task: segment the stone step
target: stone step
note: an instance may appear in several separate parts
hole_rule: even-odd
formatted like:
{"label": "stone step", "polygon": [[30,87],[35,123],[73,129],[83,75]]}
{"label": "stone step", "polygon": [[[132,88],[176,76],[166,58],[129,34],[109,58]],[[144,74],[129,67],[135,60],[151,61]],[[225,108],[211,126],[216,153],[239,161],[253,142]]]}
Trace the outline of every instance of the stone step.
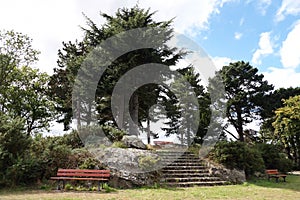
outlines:
{"label": "stone step", "polygon": [[161,183],[170,186],[179,187],[202,186],[206,186],[223,185],[227,183],[226,181],[222,181],[219,177],[213,176],[210,174],[206,164],[194,154],[190,152],[168,151],[161,151],[157,152],[161,159],[162,164],[167,165],[161,170],[162,174]]}
{"label": "stone step", "polygon": [[163,178],[178,178],[193,177],[208,177],[212,176],[208,173],[178,173],[177,171],[173,173],[165,173],[163,176]]}
{"label": "stone step", "polygon": [[201,165],[205,165],[207,164],[199,160],[173,160],[167,159],[169,160],[165,159],[167,160],[160,160],[160,162],[165,163],[179,163],[177,164],[184,163],[197,163]]}
{"label": "stone step", "polygon": [[206,166],[202,163],[194,162],[172,162],[168,163],[166,162],[162,162],[168,165],[166,166],[179,166],[177,167],[186,166],[195,166],[204,167]]}
{"label": "stone step", "polygon": [[163,168],[162,173],[166,174],[181,173],[188,173],[186,174],[194,173],[209,173],[209,170],[205,168],[201,169],[164,169]]}
{"label": "stone step", "polygon": [[173,178],[173,177],[171,178],[164,178],[160,180],[163,182],[205,182],[209,181],[207,182],[216,181],[220,181],[220,178],[218,177],[193,177],[177,178],[179,177]]}
{"label": "stone step", "polygon": [[162,160],[166,159],[175,160],[173,159],[180,160],[186,160],[184,159],[189,160],[201,160],[196,157],[192,156],[175,156],[177,157],[173,156],[169,156],[169,155],[167,156],[160,156],[158,157]]}
{"label": "stone step", "polygon": [[177,182],[161,183],[163,184],[170,187],[184,187],[201,186],[214,186],[221,185],[225,185],[228,183],[225,181],[208,181],[204,182],[201,181],[197,182]]}
{"label": "stone step", "polygon": [[183,156],[181,155],[188,156],[197,156],[193,153],[189,152],[156,152],[157,155],[162,156],[167,156],[165,155],[170,156]]}
{"label": "stone step", "polygon": [[188,166],[180,165],[170,165],[172,164],[169,165],[162,168],[165,169],[178,170],[193,169],[195,170],[200,169],[205,169],[206,167],[207,166],[199,165],[192,165]]}

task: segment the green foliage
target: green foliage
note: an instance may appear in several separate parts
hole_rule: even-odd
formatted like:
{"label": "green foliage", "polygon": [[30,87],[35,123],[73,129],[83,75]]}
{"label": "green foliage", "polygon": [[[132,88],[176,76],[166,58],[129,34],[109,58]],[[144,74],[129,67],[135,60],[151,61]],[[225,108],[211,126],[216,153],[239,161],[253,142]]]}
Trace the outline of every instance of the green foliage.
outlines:
{"label": "green foliage", "polygon": [[244,141],[244,126],[251,122],[259,117],[262,111],[262,107],[266,97],[267,92],[273,89],[273,86],[268,84],[268,82],[263,80],[263,75],[258,73],[258,69],[253,67],[247,62],[239,61],[234,63],[230,63],[228,66],[224,66],[221,70],[216,73],[216,77],[210,80],[210,88],[214,88],[215,79],[219,79],[223,81],[225,88],[225,97],[227,102],[226,111],[226,116],[231,125],[235,128],[238,134],[238,138],[233,134],[226,130],[226,132],[232,135],[236,140]]}
{"label": "green foliage", "polygon": [[80,148],[84,147],[84,145],[80,137],[79,136],[78,132],[77,130],[73,130],[69,133],[65,134],[62,136],[56,139],[59,139],[61,144],[64,144],[69,146],[73,149]]}
{"label": "green foliage", "polygon": [[[117,10],[115,15],[110,16],[102,12],[101,16],[106,22],[100,27],[87,17],[87,27],[83,28],[84,34],[84,38],[79,42],[71,43],[73,42],[63,43],[63,48],[59,51],[58,68],[56,68],[49,84],[52,96],[58,104],[57,111],[61,113],[61,117],[58,121],[64,123],[66,130],[72,121],[72,113],[78,113],[82,116],[81,120],[89,124],[91,117],[91,110],[85,110],[84,106],[78,105],[72,107],[72,88],[78,71],[83,61],[91,51],[98,45],[109,38],[125,31],[139,28],[152,27],[161,29],[155,34],[161,37],[158,41],[152,41],[153,37],[153,32],[146,31],[141,39],[136,38],[132,38],[143,46],[146,42],[158,45],[156,49],[151,48],[134,50],[123,55],[116,59],[105,71],[99,81],[96,93],[97,115],[99,123],[105,130],[108,127],[117,127],[117,123],[113,118],[111,106],[111,98],[114,87],[122,75],[137,66],[147,63],[156,63],[169,66],[173,65],[182,57],[184,53],[175,49],[168,49],[165,44],[172,36],[173,31],[171,27],[172,20],[159,22],[152,20],[155,13],[151,13],[149,9],[147,10],[135,6],[132,8],[122,8]],[[149,119],[148,111],[151,106],[155,105],[161,88],[154,84],[141,87],[144,88],[134,93],[129,108],[135,123],[142,126],[143,122]],[[104,131],[112,141],[119,141],[123,133],[115,130]],[[120,118],[118,124],[122,130],[132,129],[132,125],[125,122]],[[123,46],[131,46],[127,39],[119,41]],[[124,107],[120,106],[123,108],[118,109],[118,116],[124,116]],[[119,45],[115,47],[116,52],[120,51]],[[93,75],[87,72],[85,76],[89,77]],[[137,76],[136,79],[141,78]]]}
{"label": "green foliage", "polygon": [[234,168],[242,170],[246,170],[245,171],[247,177],[253,176],[255,172],[261,172],[263,173],[265,168],[263,159],[260,152],[256,149],[252,147],[247,146],[245,143],[236,141],[237,142],[229,142],[224,141],[217,143],[214,149],[211,153],[210,155],[214,161],[223,164],[227,167],[230,168]]}
{"label": "green foliage", "polygon": [[79,169],[95,169],[97,166],[98,168],[99,162],[97,159],[90,157],[88,157],[88,158],[84,160],[82,164],[79,165]]}
{"label": "green foliage", "polygon": [[[204,90],[204,88],[201,84],[200,74],[196,72],[192,66],[190,66],[176,70],[183,75],[181,78],[175,80],[172,86],[173,91],[166,90],[165,95],[166,96],[160,103],[165,106],[166,114],[169,120],[164,124],[168,125],[167,127],[162,129],[166,132],[167,137],[171,134],[176,134],[182,145],[187,144],[189,145],[194,142],[199,143],[199,144],[203,142],[203,139],[207,132],[207,128],[210,122],[210,118],[211,114],[209,104],[210,106],[210,100],[208,94]],[[179,101],[175,95],[170,93],[174,93],[176,90],[177,95],[181,97]],[[188,112],[181,112],[185,109],[188,109]],[[199,116],[194,115],[199,111]]]}
{"label": "green foliage", "polygon": [[48,75],[30,67],[37,59],[38,51],[32,49],[31,40],[28,36],[12,31],[7,31],[1,32],[0,30],[0,110],[13,118],[22,118],[24,121],[27,134],[31,134],[35,131],[39,131],[43,129],[48,129],[50,120],[53,120],[54,114],[54,103],[50,99],[47,93],[47,84],[49,79]]}
{"label": "green foliage", "polygon": [[297,168],[300,169],[300,157],[299,159],[300,151],[300,94],[299,96],[295,96],[283,101],[284,106],[280,108],[279,108],[275,111],[276,117],[275,115],[275,120],[272,124],[275,130],[274,129],[274,134],[284,146],[287,153],[290,159],[292,159]]}
{"label": "green foliage", "polygon": [[103,186],[102,186],[106,193],[116,192],[117,190],[111,187],[106,183],[104,183]]}
{"label": "green foliage", "polygon": [[256,146],[255,147],[260,151],[265,164],[265,168],[268,169],[277,169],[281,172],[288,172],[292,170],[293,166],[293,164],[291,160],[286,157],[288,156],[284,153],[280,153],[283,152],[284,152],[282,147],[278,146],[280,145],[266,144],[262,143],[260,144],[256,144]]}
{"label": "green foliage", "polygon": [[12,174],[16,174],[14,169],[18,167],[18,166],[22,164],[20,160],[22,160],[28,151],[31,142],[31,138],[24,132],[24,121],[19,118],[13,119],[6,115],[0,113],[0,185],[8,185],[17,183],[16,176],[13,178],[7,178]]}
{"label": "green foliage", "polygon": [[191,153],[195,154],[198,158],[201,147],[201,145],[197,143],[192,144],[190,147],[189,145],[188,151],[193,152]]}
{"label": "green foliage", "polygon": [[127,146],[121,141],[117,141],[113,143],[112,146],[114,148],[127,148]]}
{"label": "green foliage", "polygon": [[68,183],[66,184],[64,189],[68,191],[69,190],[73,190],[74,189],[72,185]]}
{"label": "green foliage", "polygon": [[126,133],[125,131],[119,129],[112,126],[106,125],[102,126],[101,127],[103,131],[104,131],[106,136],[111,140],[109,141],[120,141]]}
{"label": "green foliage", "polygon": [[300,95],[300,87],[293,88],[291,87],[289,88],[280,88],[274,91],[267,95],[266,99],[263,105],[263,109],[262,116],[263,122],[260,131],[262,138],[265,142],[270,141],[274,142],[274,143],[278,142],[278,138],[274,137],[274,128],[271,123],[274,123],[276,114],[275,113],[276,110],[284,106],[284,99],[288,99],[295,96]]}

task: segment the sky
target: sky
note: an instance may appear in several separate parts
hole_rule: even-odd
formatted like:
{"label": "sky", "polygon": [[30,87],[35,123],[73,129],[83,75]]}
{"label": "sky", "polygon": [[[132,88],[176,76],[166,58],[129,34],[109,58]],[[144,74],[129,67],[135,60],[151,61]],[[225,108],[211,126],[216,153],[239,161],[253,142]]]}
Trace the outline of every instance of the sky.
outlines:
{"label": "sky", "polygon": [[160,21],[175,18],[173,26],[175,31],[184,34],[195,41],[201,46],[214,62],[218,69],[231,62],[242,60],[249,62],[253,66],[258,68],[260,73],[264,74],[266,80],[277,88],[284,87],[296,87],[300,85],[300,0],[173,0],[77,0],[11,0],[9,1],[1,1],[0,14],[0,29],[17,31],[27,35],[33,39],[33,47],[42,52],[36,65],[40,70],[52,74],[56,65],[58,49],[62,48],[62,42],[81,40],[83,35],[80,26],[86,27],[86,22],[83,13],[99,25],[103,24],[104,20],[100,17],[99,12],[113,14],[119,7],[131,7],[138,3],[141,8],[149,8],[156,13],[153,18]]}
{"label": "sky", "polygon": [[264,74],[266,79],[277,88],[282,87],[299,86],[300,80],[300,0],[179,0],[127,0],[52,0],[11,0],[1,2],[0,13],[0,29],[17,31],[29,35],[33,40],[33,47],[41,51],[40,59],[36,66],[49,74],[53,73],[53,69],[56,65],[58,49],[62,48],[62,41],[73,41],[82,39],[83,33],[79,26],[85,27],[86,23],[83,13],[90,18],[100,26],[105,21],[100,17],[99,12],[113,14],[119,7],[131,7],[138,3],[143,8],[149,8],[157,13],[153,16],[157,20],[167,20],[175,17],[173,26],[176,32],[184,34],[196,41],[212,59],[218,69],[232,61],[242,60],[250,62],[252,66],[257,67],[260,73]]}

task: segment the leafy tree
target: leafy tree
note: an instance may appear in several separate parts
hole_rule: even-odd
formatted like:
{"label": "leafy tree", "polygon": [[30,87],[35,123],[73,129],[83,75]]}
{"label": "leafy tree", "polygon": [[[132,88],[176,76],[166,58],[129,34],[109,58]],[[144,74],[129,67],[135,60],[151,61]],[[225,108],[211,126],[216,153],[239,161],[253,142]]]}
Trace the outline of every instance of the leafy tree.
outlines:
{"label": "leafy tree", "polygon": [[[169,117],[169,121],[165,124],[169,124],[169,128],[164,128],[167,134],[168,135],[173,134],[177,134],[179,139],[182,144],[190,144],[193,142],[202,143],[204,137],[207,131],[208,126],[210,122],[210,117],[211,115],[209,107],[210,102],[209,95],[204,91],[204,87],[200,83],[200,74],[195,72],[192,66],[188,66],[188,67],[176,70],[183,75],[182,79],[177,80],[174,82],[173,87],[180,95],[182,97],[181,102],[173,95],[167,95],[171,99],[166,99],[165,103],[167,110],[167,114]],[[188,109],[189,111],[184,116],[181,114],[183,109]],[[197,120],[191,113],[195,114],[199,110],[199,117]],[[193,92],[196,98],[194,103],[192,100],[192,95],[194,95],[189,92]],[[184,83],[189,82],[189,87]],[[186,127],[186,130],[183,130],[183,127]],[[197,131],[192,129],[197,128]]]}
{"label": "leafy tree", "polygon": [[[80,42],[70,43],[63,43],[64,47],[59,53],[59,61],[58,59],[59,68],[56,68],[49,85],[51,89],[52,95],[56,100],[58,104],[57,110],[63,114],[63,118],[59,120],[65,124],[65,129],[69,128],[68,126],[72,120],[72,105],[71,96],[73,84],[78,71],[84,59],[91,50],[97,46],[103,41],[119,33],[137,28],[152,27],[161,28],[166,31],[160,34],[164,36],[160,47],[156,49],[141,49],[126,53],[114,61],[106,70],[99,81],[96,93],[97,110],[99,123],[102,125],[116,126],[116,123],[112,115],[111,106],[111,96],[115,85],[121,76],[131,69],[137,66],[148,63],[157,63],[169,66],[174,65],[183,54],[182,52],[176,53],[176,49],[170,49],[166,48],[164,43],[169,40],[172,34],[171,24],[173,20],[162,22],[155,22],[152,18],[153,14],[149,10],[145,10],[136,6],[129,9],[125,8],[119,9],[113,17],[106,14],[100,14],[107,22],[99,28],[93,21],[87,18],[88,28],[83,28],[84,34],[84,39]],[[147,109],[151,107],[156,102],[155,98],[158,98],[160,88],[156,85],[149,85],[134,93],[130,101],[130,113],[136,125],[141,125],[147,118]],[[75,106],[77,113],[82,112],[88,113],[85,118],[78,119],[89,122],[91,110],[86,109],[84,112],[84,108],[79,106]],[[121,128],[125,129],[131,126],[129,124],[124,124],[122,120],[124,113],[123,109],[119,109],[119,114],[121,122]],[[141,44],[146,40],[150,40],[151,33],[147,33],[141,40]],[[126,41],[118,41],[124,45],[131,45]],[[91,76],[89,73],[87,76]]]}
{"label": "leafy tree", "polygon": [[3,46],[0,47],[0,78],[1,76],[0,84],[0,110],[8,115],[13,119],[20,118],[24,120],[26,131],[28,135],[32,133],[36,130],[40,130],[49,127],[49,124],[53,117],[54,112],[53,107],[54,105],[52,101],[49,101],[49,97],[47,93],[47,83],[49,78],[47,74],[41,73],[36,69],[32,68],[26,65],[33,64],[37,59],[36,57],[39,52],[31,48],[31,39],[24,35],[10,31],[6,32],[0,32],[0,40]]}
{"label": "leafy tree", "polygon": [[266,96],[266,99],[263,104],[263,111],[261,115],[263,121],[261,126],[260,129],[260,133],[263,140],[263,141],[267,142],[268,141],[277,142],[277,140],[274,140],[275,138],[273,134],[274,132],[274,128],[272,124],[275,120],[275,111],[279,108],[283,107],[283,100],[295,96],[300,95],[300,88],[298,87],[294,88],[290,87],[291,88],[280,88],[272,92]]}
{"label": "leafy tree", "polygon": [[11,31],[1,31],[0,34],[0,158],[0,179],[1,185],[12,185],[26,183],[26,180],[32,180],[30,176],[30,170],[37,166],[35,160],[30,158],[30,146],[32,142],[32,137],[33,133],[40,131],[49,127],[54,115],[54,103],[48,98],[47,89],[48,75],[30,67],[37,59],[38,51],[34,50],[31,45],[32,40],[27,36],[17,32]]}
{"label": "leafy tree", "polygon": [[300,96],[298,95],[299,96],[295,96],[283,101],[284,106],[280,108],[278,108],[275,112],[276,116],[274,121],[273,124],[275,130],[274,135],[275,133],[275,137],[278,137],[285,148],[290,159],[291,158],[297,166],[297,168],[300,168]]}
{"label": "leafy tree", "polygon": [[[216,73],[216,79],[222,79],[225,87],[225,97],[227,102],[226,111],[226,117],[228,121],[235,129],[238,135],[238,137],[224,128],[224,130],[236,139],[244,142],[244,126],[251,122],[255,119],[259,118],[262,111],[262,105],[266,95],[273,89],[273,86],[268,84],[267,81],[263,81],[263,75],[258,73],[258,69],[253,67],[247,62],[239,61],[234,63],[230,63],[228,66],[224,66],[221,70]],[[212,80],[210,83],[212,88],[215,81]]]}

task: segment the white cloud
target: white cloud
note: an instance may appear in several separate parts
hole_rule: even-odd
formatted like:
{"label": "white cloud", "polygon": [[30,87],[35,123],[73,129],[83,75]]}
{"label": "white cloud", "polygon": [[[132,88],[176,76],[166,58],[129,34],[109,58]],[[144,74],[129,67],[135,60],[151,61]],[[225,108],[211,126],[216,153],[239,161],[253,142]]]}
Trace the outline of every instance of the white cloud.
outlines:
{"label": "white cloud", "polygon": [[[12,29],[27,34],[34,39],[33,46],[41,51],[40,60],[37,65],[44,71],[52,74],[52,69],[56,66],[57,54],[58,49],[62,48],[61,42],[66,41],[73,41],[76,39],[81,39],[82,32],[78,26],[85,26],[85,21],[82,12],[98,24],[104,23],[99,15],[100,11],[109,14],[113,14],[119,7],[131,7],[137,4],[137,0],[130,0],[126,1],[120,0],[65,0],[64,1],[58,0],[47,1],[33,0],[22,1],[14,0],[1,2],[0,13],[0,18],[5,20],[0,20],[0,28],[8,30]],[[209,19],[211,15],[219,13],[219,10],[224,4],[235,0],[167,0],[163,1],[159,0],[154,0],[150,1],[139,1],[140,8],[151,8],[151,11],[157,11],[157,13],[153,16],[155,20],[168,20],[174,18],[174,28],[176,32],[187,33],[191,35],[209,27]]]}
{"label": "white cloud", "polygon": [[213,57],[212,60],[217,69],[218,70],[222,69],[223,65],[224,66],[230,65],[228,64],[230,63],[236,62],[236,60],[226,57]]}
{"label": "white cloud", "polygon": [[239,24],[241,27],[244,23],[245,19],[243,18],[241,18]]}
{"label": "white cloud", "polygon": [[282,46],[279,53],[280,53],[281,61],[282,65],[285,67],[289,67],[294,68],[300,65],[300,38],[299,40],[300,32],[300,19],[295,25],[292,30],[288,33],[287,38],[282,42]]}
{"label": "white cloud", "polygon": [[282,0],[282,2],[281,6],[277,11],[275,19],[276,21],[280,21],[284,20],[287,15],[298,15],[300,12],[300,1],[298,0]]}
{"label": "white cloud", "polygon": [[273,46],[270,39],[270,32],[264,32],[260,34],[259,47],[254,53],[252,59],[252,63],[254,63],[256,65],[260,65],[261,63],[261,59],[262,57],[273,53]]}
{"label": "white cloud", "polygon": [[258,8],[263,16],[264,15],[265,15],[268,8],[271,4],[273,2],[270,0],[259,0],[258,3]]}
{"label": "white cloud", "polygon": [[241,39],[241,38],[243,34],[239,32],[235,32],[234,34],[234,38],[237,40]]}
{"label": "white cloud", "polygon": [[294,69],[290,68],[278,68],[270,67],[267,72],[263,72],[264,75],[266,80],[270,83],[274,85],[276,90],[277,89],[283,87],[283,88],[294,87],[299,87],[300,85],[300,73],[297,73]]}

